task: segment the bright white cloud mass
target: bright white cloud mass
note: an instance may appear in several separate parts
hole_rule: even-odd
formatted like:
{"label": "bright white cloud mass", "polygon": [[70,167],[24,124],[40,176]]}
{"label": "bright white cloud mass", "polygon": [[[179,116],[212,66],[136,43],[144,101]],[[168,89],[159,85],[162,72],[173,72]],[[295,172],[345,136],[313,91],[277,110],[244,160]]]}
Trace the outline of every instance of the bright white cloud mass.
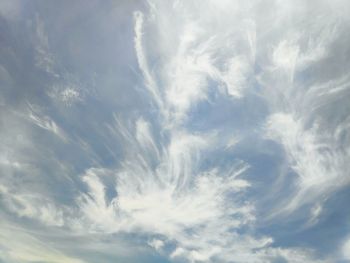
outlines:
{"label": "bright white cloud mass", "polygon": [[258,0],[240,1],[214,0],[52,1],[0,0],[0,262],[9,263],[41,262],[45,263],[180,262],[296,262],[350,262],[350,36],[350,2],[346,0]]}

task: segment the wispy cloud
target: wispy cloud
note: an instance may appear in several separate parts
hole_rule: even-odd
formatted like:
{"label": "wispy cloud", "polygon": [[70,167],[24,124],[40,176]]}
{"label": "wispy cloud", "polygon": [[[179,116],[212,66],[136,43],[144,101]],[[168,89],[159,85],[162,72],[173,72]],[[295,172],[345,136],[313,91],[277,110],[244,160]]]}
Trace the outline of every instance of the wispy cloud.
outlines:
{"label": "wispy cloud", "polygon": [[0,260],[8,262],[153,262],[160,260],[175,262],[329,262],[348,259],[349,235],[345,231],[350,212],[338,200],[346,200],[349,194],[350,122],[349,114],[350,76],[348,71],[350,51],[346,34],[350,25],[348,16],[349,4],[346,0],[296,1],[265,0],[248,2],[219,0],[193,1],[169,1],[151,0],[146,3],[102,1],[67,3],[41,3],[24,5],[16,1],[0,3],[0,28],[5,40],[1,42],[0,89],[0,184]]}
{"label": "wispy cloud", "polygon": [[[151,132],[153,125],[142,118],[135,121],[134,130],[124,129],[119,121],[117,129],[125,142],[126,154],[120,169],[113,171],[116,182],[116,196],[107,203],[105,186],[95,173],[88,172],[83,179],[89,187],[89,195],[83,195],[80,204],[94,231],[141,233],[155,235],[160,235],[164,238],[153,244],[159,250],[166,242],[175,243],[176,249],[170,254],[171,258],[184,257],[193,262],[217,259],[228,261],[252,261],[281,257],[288,259],[293,254],[301,255],[297,261],[312,260],[309,254],[295,250],[272,248],[273,239],[269,237],[260,237],[246,233],[238,234],[240,228],[254,226],[255,216],[253,204],[241,200],[245,190],[251,184],[240,176],[249,166],[238,159],[234,160],[227,171],[215,166],[202,170],[202,160],[208,158],[208,153],[221,151],[215,147],[220,139],[215,131],[193,132],[185,126],[191,109],[208,98],[209,91],[216,86],[218,91],[241,99],[243,90],[248,88],[256,52],[254,27],[247,27],[247,31],[237,37],[237,43],[232,42],[232,48],[222,46],[223,35],[229,40],[234,30],[223,32],[202,27],[207,22],[192,18],[198,14],[187,8],[192,4],[178,3],[170,7],[158,2],[152,2],[150,19],[146,20],[144,13],[135,12],[135,48],[140,69],[144,77],[144,83],[156,103],[156,110],[162,113],[158,120],[163,136],[157,138],[157,143]],[[276,139],[286,147],[286,152],[296,164],[290,166],[301,176],[301,193],[309,194],[311,203],[318,197],[310,195],[310,184],[325,184],[316,179],[322,168],[322,159],[310,169],[309,163],[321,158],[314,150],[316,141],[313,133],[308,134],[288,113],[271,114],[268,121],[269,138]],[[277,45],[272,54],[273,71],[282,69],[281,76],[286,75],[288,85],[292,87],[299,61],[299,46],[283,40]],[[166,41],[168,35],[173,33],[164,31],[162,21],[170,14],[175,15],[168,31],[174,28],[179,36],[170,43]],[[150,71],[149,62],[156,55],[151,51],[160,53],[164,59],[154,64],[156,70]],[[235,55],[240,40],[250,45],[244,55]],[[301,198],[296,197],[285,209],[292,211],[302,204]],[[159,50],[150,49],[147,57],[144,47],[153,41],[157,41]],[[308,54],[302,64],[315,60],[324,53]],[[153,40],[154,36],[143,29],[154,26],[155,35],[159,34],[159,38]],[[288,107],[288,101],[282,101],[280,107]],[[317,217],[322,210],[314,210],[313,217]],[[280,90],[287,100],[289,91]],[[216,6],[212,6],[214,12],[223,12]],[[274,101],[266,100],[275,109]],[[147,43],[143,42],[144,37],[149,38]],[[227,50],[221,54],[222,48]],[[255,24],[249,21],[248,25]],[[209,85],[210,81],[216,84]]]}

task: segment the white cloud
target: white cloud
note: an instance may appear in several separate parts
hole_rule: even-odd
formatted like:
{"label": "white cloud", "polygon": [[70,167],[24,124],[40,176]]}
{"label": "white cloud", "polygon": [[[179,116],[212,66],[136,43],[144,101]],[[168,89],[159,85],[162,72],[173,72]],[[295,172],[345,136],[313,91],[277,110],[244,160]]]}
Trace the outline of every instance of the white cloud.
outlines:
{"label": "white cloud", "polygon": [[[278,208],[274,212],[278,213],[282,212],[290,215],[300,208],[306,205],[310,208],[310,215],[309,222],[316,222],[321,214],[323,204],[331,195],[350,183],[347,175],[348,165],[346,160],[349,156],[349,140],[343,141],[335,135],[337,130],[341,130],[344,137],[344,128],[349,121],[342,115],[346,109],[336,102],[348,89],[348,75],[339,77],[338,72],[328,71],[328,60],[333,56],[337,56],[336,51],[332,45],[337,42],[342,31],[340,24],[344,23],[332,11],[327,20],[316,18],[304,23],[302,29],[297,23],[287,24],[288,19],[299,17],[307,17],[310,7],[298,2],[292,6],[281,1],[277,3],[280,14],[278,18],[280,22],[275,24],[277,29],[281,25],[286,25],[286,28],[280,27],[280,31],[276,29],[276,36],[264,40],[271,41],[272,47],[262,47],[258,52],[258,56],[268,55],[261,65],[262,69],[258,77],[258,81],[262,87],[262,95],[269,109],[270,114],[266,119],[266,129],[267,137],[282,145],[285,152],[288,166],[293,173],[288,173],[295,178],[287,178],[293,182],[292,193],[288,193]],[[327,1],[323,1],[318,7],[317,12],[328,12],[326,6],[335,6]],[[340,118],[332,117],[338,114]],[[319,205],[312,207],[315,203]],[[328,72],[326,77],[324,72]]]}
{"label": "white cloud", "polygon": [[285,70],[290,74],[289,79],[290,77],[290,81],[293,81],[295,68],[296,65],[299,52],[299,47],[296,45],[285,40],[283,40],[274,48],[273,55],[273,60],[274,64],[277,68],[281,68]]}
{"label": "white cloud", "polygon": [[[169,125],[178,125],[187,119],[188,112],[193,106],[206,99],[208,92],[211,88],[210,81],[214,82],[219,90],[236,98],[240,98],[248,85],[248,80],[252,73],[252,69],[255,58],[255,49],[256,41],[254,23],[251,19],[227,21],[227,17],[221,22],[215,19],[228,11],[220,8],[220,4],[208,2],[201,3],[198,8],[205,13],[209,10],[214,13],[199,17],[194,3],[177,2],[172,5],[167,5],[159,1],[152,1],[149,20],[145,19],[141,12],[135,12],[135,48],[140,69],[144,77],[145,84],[156,102],[165,122]],[[164,58],[158,63],[153,63],[151,71],[148,60],[153,60],[157,56]],[[145,50],[153,41],[157,42],[157,49],[150,48],[149,53]],[[144,27],[152,27],[145,38]],[[228,9],[235,7],[237,3],[230,3]],[[242,52],[237,52],[239,48]],[[230,26],[237,23],[234,27]]]}
{"label": "white cloud", "polygon": [[37,67],[55,76],[55,77],[59,77],[59,75],[55,73],[54,69],[56,62],[55,64],[55,59],[53,53],[50,51],[49,40],[43,21],[40,19],[39,15],[36,15],[35,20],[36,21],[33,21],[35,33],[35,37],[36,37],[35,41],[36,57],[35,55],[36,65]]}
{"label": "white cloud", "polygon": [[63,102],[63,104],[67,106],[71,106],[76,103],[83,101],[82,96],[79,86],[73,83],[74,82],[70,83],[69,84],[69,81],[67,85],[55,84],[51,89],[48,94],[51,98],[59,102]]}
{"label": "white cloud", "polygon": [[343,245],[342,250],[343,258],[346,260],[350,260],[350,239],[346,241]]}
{"label": "white cloud", "polygon": [[243,92],[244,88],[248,86],[248,78],[250,75],[250,66],[248,62],[247,63],[247,58],[237,57],[235,57],[228,61],[226,68],[227,66],[226,72],[222,74],[222,80],[225,84],[227,89],[228,94],[234,97],[241,97]]}
{"label": "white cloud", "polygon": [[158,251],[164,246],[164,242],[162,240],[156,239],[154,239],[148,242],[148,244],[152,247]]}
{"label": "white cloud", "polygon": [[[241,177],[248,167],[245,163],[236,161],[228,171],[217,167],[207,171],[200,172],[198,164],[202,154],[214,146],[216,138],[211,135],[193,135],[184,131],[171,133],[171,139],[168,144],[163,143],[162,151],[155,151],[154,137],[150,134],[149,123],[142,119],[138,119],[135,124],[136,129],[132,137],[133,132],[119,128],[129,145],[122,168],[115,171],[96,169],[89,169],[83,178],[89,189],[88,193],[81,196],[78,202],[80,208],[84,215],[83,224],[93,232],[112,233],[135,233],[153,236],[161,236],[161,239],[152,239],[149,244],[161,253],[165,242],[173,242],[176,246],[169,256],[173,258],[182,257],[192,262],[206,262],[216,259],[227,262],[233,261],[238,262],[261,261],[265,258],[271,259],[281,257],[288,259],[289,255],[299,253],[302,258],[311,261],[312,257],[305,252],[305,256],[293,249],[275,249],[270,247],[274,240],[268,237],[257,238],[248,234],[238,234],[237,231],[243,227],[253,225],[255,220],[254,206],[248,202],[242,202],[238,199],[251,184]],[[107,195],[107,186],[103,182],[103,178],[111,174],[115,175],[117,195],[108,202]],[[146,156],[140,155],[138,146],[149,148],[148,154],[153,153],[153,158],[158,160],[156,167],[152,167]],[[257,251],[254,255],[251,251]]]}
{"label": "white cloud", "polygon": [[[198,167],[201,154],[203,150],[213,148],[215,137],[211,135],[193,135],[184,131],[171,133],[171,139],[161,152],[157,166],[153,168],[147,158],[140,155],[135,144],[145,147],[149,147],[154,158],[158,159],[152,136],[145,121],[140,119],[136,121],[135,139],[130,142],[129,152],[125,155],[133,159],[123,161],[122,169],[114,171],[107,171],[96,169],[90,169],[84,177],[84,182],[89,186],[89,193],[80,197],[79,206],[84,214],[91,231],[113,232],[128,232],[161,235],[164,239],[175,243],[185,251],[191,251],[187,256],[194,261],[205,259],[209,260],[212,256],[217,256],[224,251],[229,254],[228,250],[238,241],[240,237],[233,233],[243,225],[249,224],[254,221],[253,206],[247,202],[242,204],[234,197],[248,187],[249,183],[240,177],[248,167],[242,162],[236,162],[231,169],[226,171],[215,168],[207,171],[200,172]],[[106,198],[106,187],[102,182],[103,175],[115,173],[117,195],[109,202]],[[211,243],[217,243],[216,248],[208,251]],[[130,138],[130,132],[125,131],[121,133]],[[251,247],[259,248],[260,246],[252,242]],[[159,247],[158,243],[152,242],[153,246]],[[173,256],[179,253],[173,252]]]}
{"label": "white cloud", "polygon": [[[344,186],[350,182],[346,177],[345,169],[347,165],[342,151],[337,149],[336,144],[331,143],[332,141],[327,142],[327,136],[333,136],[328,134],[323,135],[319,130],[317,123],[309,129],[305,128],[302,118],[298,120],[290,114],[280,113],[276,113],[269,118],[268,123],[268,136],[282,144],[286,152],[290,166],[296,173],[297,179],[296,191],[293,198],[292,197],[288,205],[284,205],[283,211],[290,213],[294,211],[305,204],[311,204],[316,201],[320,201],[322,203],[329,194],[339,188]],[[315,220],[321,209],[313,209],[311,220]]]}
{"label": "white cloud", "polygon": [[7,209],[16,214],[20,217],[25,217],[37,220],[48,226],[64,226],[64,219],[63,210],[58,207],[50,200],[44,197],[39,194],[29,193],[18,193],[14,190],[4,185],[0,185],[0,194],[2,197],[2,204],[4,204]]}
{"label": "white cloud", "polygon": [[[29,80],[49,88],[46,93],[52,99],[26,91],[6,89],[0,107],[4,108],[12,103],[16,109],[0,112],[1,122],[6,129],[0,129],[0,167],[3,175],[0,180],[1,204],[8,215],[30,223],[36,220],[49,231],[67,229],[75,235],[110,241],[115,237],[142,239],[146,249],[152,248],[174,261],[181,260],[192,262],[317,262],[317,251],[298,247],[280,247],[280,239],[289,238],[288,233],[279,238],[268,234],[264,214],[271,214],[276,223],[288,232],[288,221],[276,216],[282,214],[290,219],[298,218],[300,208],[310,209],[302,227],[314,226],[327,213],[326,200],[350,183],[348,176],[350,149],[348,102],[350,76],[345,73],[345,46],[348,19],[342,10],[349,5],[343,1],[278,1],[179,0],[173,1],[150,0],[145,9],[133,13],[133,31],[125,24],[115,27],[102,3],[93,3],[93,12],[79,8],[79,15],[65,7],[64,25],[56,24],[61,15],[48,18],[37,15],[28,24],[33,35],[33,56],[37,67]],[[6,262],[27,261],[79,262],[33,235],[16,232],[13,237],[5,226],[0,234],[0,253]],[[124,46],[115,53],[107,50],[90,57],[89,50],[111,40],[107,35],[111,32],[124,42],[134,44],[135,56]],[[120,97],[131,101],[121,105],[111,97],[112,103],[105,103],[101,91],[118,95],[112,80],[104,81],[106,70],[111,76],[117,71]],[[80,47],[77,56],[69,57],[71,51],[53,50],[59,42],[53,34],[58,32],[67,34],[68,46]],[[0,67],[5,84],[9,86],[17,84],[18,73],[11,70],[15,62]],[[0,12],[5,19],[21,10],[6,2],[0,4]],[[98,75],[92,91],[80,82],[90,73]],[[265,151],[274,154],[261,156],[261,147],[269,144],[265,139],[273,140],[283,151],[272,147]],[[64,146],[57,141],[48,145],[50,137],[38,138],[50,133],[62,139]],[[141,73],[136,79],[128,79],[128,66]],[[105,253],[97,240],[93,250],[98,256]],[[340,252],[348,259],[348,240]],[[119,38],[125,32],[134,33],[134,39]],[[87,14],[92,17],[88,24],[80,23]],[[140,88],[132,89],[134,83],[147,91],[136,95]],[[274,196],[269,204],[264,197],[272,192]],[[27,81],[26,74],[21,74],[18,84]],[[89,103],[80,103],[85,95],[89,95]],[[270,158],[276,158],[283,163],[277,165]],[[34,103],[17,103],[17,98]],[[87,61],[94,61],[95,65],[81,65]],[[71,238],[64,233],[59,238]]]}
{"label": "white cloud", "polygon": [[67,141],[67,138],[65,132],[57,125],[55,121],[50,118],[50,117],[35,111],[32,105],[28,104],[29,108],[29,114],[28,119],[32,122],[37,126],[43,129],[51,132],[57,136],[64,141]]}
{"label": "white cloud", "polygon": [[[177,1],[172,6],[159,1],[151,1],[149,16],[140,12],[135,13],[134,44],[139,67],[144,79],[144,84],[155,102],[154,108],[161,114],[154,120],[160,127],[162,134],[155,138],[152,125],[143,118],[139,118],[130,126],[117,119],[115,125],[108,125],[124,142],[124,158],[117,169],[109,170],[107,174],[114,174],[117,195],[108,202],[106,186],[101,178],[106,171],[93,169],[86,172],[84,180],[90,190],[77,201],[90,231],[139,233],[162,238],[149,244],[159,250],[167,242],[172,242],[176,247],[170,254],[171,258],[183,257],[192,262],[222,261],[227,262],[267,262],[280,258],[293,262],[312,262],[316,260],[308,249],[274,247],[272,237],[238,231],[245,227],[253,229],[256,221],[255,207],[252,203],[244,200],[244,193],[253,183],[241,178],[249,165],[235,158],[228,169],[211,164],[204,169],[203,160],[219,151],[216,146],[219,141],[228,147],[234,147],[235,141],[229,140],[225,144],[215,131],[192,132],[186,126],[191,110],[209,97],[210,91],[217,90],[222,95],[240,98],[255,90],[255,66],[259,65],[259,83],[263,87],[260,95],[269,107],[271,113],[267,120],[266,129],[268,137],[283,145],[290,166],[296,173],[295,197],[288,201],[282,211],[290,214],[304,204],[310,204],[317,200],[319,205],[311,210],[312,221],[316,222],[322,211],[322,197],[343,185],[344,181],[335,186],[333,182],[344,177],[338,172],[343,166],[343,159],[338,159],[341,155],[332,144],[326,145],[322,142],[327,133],[321,133],[318,122],[309,123],[307,99],[312,100],[310,96],[303,97],[304,90],[296,89],[295,80],[300,71],[325,57],[327,47],[331,41],[325,41],[326,37],[307,40],[306,49],[302,47],[305,41],[302,34],[296,34],[294,29],[284,35],[282,28],[277,37],[258,47],[257,42],[266,40],[258,37],[256,30],[261,27],[249,14],[260,10],[253,4],[240,7],[233,2],[204,2],[200,3]],[[317,35],[311,27],[309,35]],[[239,17],[227,13],[229,9]],[[298,14],[298,7],[291,14]]]}
{"label": "white cloud", "polygon": [[134,41],[136,54],[137,56],[138,64],[140,68],[144,78],[146,86],[152,95],[159,107],[162,107],[161,103],[162,103],[157,85],[149,69],[149,67],[146,55],[144,50],[143,43],[143,32],[144,16],[142,12],[136,12],[134,13],[135,25],[135,29],[134,27],[135,34]]}

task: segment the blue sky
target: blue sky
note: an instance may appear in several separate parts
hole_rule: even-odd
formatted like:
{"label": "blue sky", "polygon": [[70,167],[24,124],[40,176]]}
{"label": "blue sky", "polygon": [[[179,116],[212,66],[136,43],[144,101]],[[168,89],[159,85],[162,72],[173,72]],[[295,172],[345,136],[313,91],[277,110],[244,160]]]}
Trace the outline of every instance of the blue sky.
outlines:
{"label": "blue sky", "polygon": [[12,263],[43,262],[47,263],[178,262],[350,262],[350,165],[350,38],[350,3],[345,0],[269,0],[233,1],[224,0],[74,1],[39,1],[1,0],[0,8],[0,262]]}

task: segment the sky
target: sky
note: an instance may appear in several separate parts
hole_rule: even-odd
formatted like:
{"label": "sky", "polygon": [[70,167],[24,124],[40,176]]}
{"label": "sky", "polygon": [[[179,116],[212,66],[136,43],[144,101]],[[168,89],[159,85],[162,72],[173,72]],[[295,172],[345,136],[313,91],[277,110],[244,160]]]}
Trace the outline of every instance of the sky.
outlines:
{"label": "sky", "polygon": [[265,263],[350,262],[350,2],[346,0],[98,0],[51,1],[37,0],[0,0],[0,263],[197,263],[204,262]]}

